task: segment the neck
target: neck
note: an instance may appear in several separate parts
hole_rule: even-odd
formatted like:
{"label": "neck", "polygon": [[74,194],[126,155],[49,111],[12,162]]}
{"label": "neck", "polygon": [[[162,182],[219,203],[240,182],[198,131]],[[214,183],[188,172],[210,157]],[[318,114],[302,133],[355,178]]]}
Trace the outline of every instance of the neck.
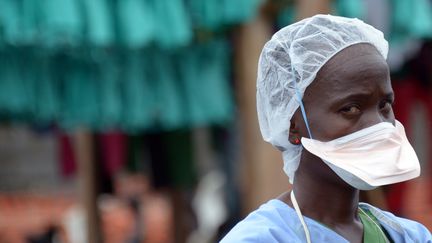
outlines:
{"label": "neck", "polygon": [[349,186],[340,179],[339,183],[334,181],[324,180],[316,175],[312,175],[309,173],[303,173],[303,171],[300,167],[297,172],[293,188],[295,196],[303,215],[312,218],[329,226],[351,223],[357,221],[357,211],[359,199],[359,190],[356,189]]}

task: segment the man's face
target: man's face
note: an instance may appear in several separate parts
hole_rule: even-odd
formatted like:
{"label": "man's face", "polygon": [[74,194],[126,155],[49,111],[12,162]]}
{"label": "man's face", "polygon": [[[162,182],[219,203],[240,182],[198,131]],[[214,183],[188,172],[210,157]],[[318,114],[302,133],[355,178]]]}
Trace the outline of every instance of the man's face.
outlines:
{"label": "man's face", "polygon": [[[319,72],[313,83],[306,89],[303,100],[307,117],[313,138],[322,141],[329,141],[381,122],[390,122],[394,124],[394,116],[392,108],[392,104],[394,100],[394,95],[391,85],[388,66],[384,59],[372,45],[366,44],[356,44],[345,49],[338,53],[325,64]],[[305,124],[300,112],[296,111],[292,121],[296,124],[296,128],[301,137],[309,137]]]}

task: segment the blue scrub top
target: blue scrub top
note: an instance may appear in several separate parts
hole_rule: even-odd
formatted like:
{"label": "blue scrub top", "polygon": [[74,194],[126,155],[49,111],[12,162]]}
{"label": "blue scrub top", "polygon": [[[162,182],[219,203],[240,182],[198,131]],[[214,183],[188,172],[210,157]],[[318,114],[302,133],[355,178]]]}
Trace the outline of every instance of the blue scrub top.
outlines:
{"label": "blue scrub top", "polygon": [[[306,242],[305,233],[294,209],[289,206],[285,203],[277,199],[273,199],[263,205],[258,209],[248,215],[245,219],[240,222],[222,239],[221,243],[244,242],[261,242],[265,243],[272,242]],[[414,221],[398,217],[388,212],[384,211],[365,203],[358,204],[362,209],[369,210],[378,220],[389,235],[392,241],[396,243],[407,242],[432,243],[432,237],[430,231],[423,225]],[[318,242],[347,243],[348,241],[335,232],[310,218],[304,217],[305,222],[310,232],[311,242]]]}

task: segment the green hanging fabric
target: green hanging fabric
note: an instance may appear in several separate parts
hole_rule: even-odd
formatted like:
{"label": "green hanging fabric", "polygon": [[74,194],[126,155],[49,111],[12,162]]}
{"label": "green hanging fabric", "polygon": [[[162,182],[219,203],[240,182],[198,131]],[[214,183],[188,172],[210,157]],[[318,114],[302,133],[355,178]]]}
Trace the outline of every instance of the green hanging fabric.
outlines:
{"label": "green hanging fabric", "polygon": [[135,133],[144,129],[147,129],[152,126],[152,118],[156,115],[154,114],[155,98],[154,89],[152,86],[152,78],[151,74],[152,70],[153,55],[152,50],[146,50],[144,55],[139,51],[131,51],[124,54],[124,63],[121,84],[123,88],[123,125],[126,130],[132,133]]}
{"label": "green hanging fabric", "polygon": [[215,41],[207,43],[201,44],[185,51],[183,56],[179,59],[179,71],[181,74],[182,87],[184,87],[186,103],[187,114],[189,114],[189,124],[192,126],[219,123],[224,123],[228,121],[232,118],[233,110],[233,101],[231,95],[229,84],[229,71],[228,67],[229,63],[229,50],[225,41]]}
{"label": "green hanging fabric", "polygon": [[[196,99],[196,96],[202,91],[201,87],[196,85],[195,82],[201,78],[199,75],[199,71],[202,67],[202,63],[199,63],[198,56],[198,47],[193,48],[186,48],[179,57],[176,59],[178,62],[180,78],[180,85],[183,89],[183,96],[185,100],[185,112],[188,116],[187,117],[187,123],[191,125],[199,123],[205,119],[204,114],[202,114],[200,100]],[[205,76],[203,80],[204,83],[207,80]]]}
{"label": "green hanging fabric", "polygon": [[120,69],[119,67],[116,53],[103,50],[99,50],[96,55],[97,57],[95,60],[97,67],[96,81],[100,95],[100,115],[97,123],[99,128],[106,130],[118,127],[122,120],[122,109],[121,82]]}
{"label": "green hanging fabric", "polygon": [[45,0],[43,1],[39,1],[39,10],[42,14],[41,19],[41,25],[39,30],[42,37],[40,45],[49,47],[68,46],[79,46],[82,42],[84,30],[84,24],[80,7],[76,0]]}
{"label": "green hanging fabric", "polygon": [[[250,20],[257,12],[263,0],[92,0],[1,0],[0,27],[0,117],[17,118],[39,123],[57,122],[63,127],[70,129],[80,126],[96,129],[122,128],[132,133],[147,130],[172,130],[203,124],[223,123],[232,117],[233,104],[229,84],[229,47],[224,41],[214,40],[215,32],[224,31],[225,26]],[[206,43],[193,43],[195,33],[211,33],[205,38],[195,38],[201,41],[206,38]]]}
{"label": "green hanging fabric", "polygon": [[42,41],[41,38],[43,32],[46,31],[41,25],[43,13],[41,10],[42,9],[41,5],[39,1],[29,0],[17,0],[20,4],[19,3],[20,14],[20,18],[19,22],[20,28],[19,32],[16,38],[20,44],[40,46]]}
{"label": "green hanging fabric", "polygon": [[288,25],[293,23],[295,20],[295,8],[292,6],[287,6],[285,7],[279,11],[276,22],[277,22],[277,26],[280,28],[282,28]]}
{"label": "green hanging fabric", "polygon": [[417,38],[432,37],[432,8],[431,3],[427,0],[412,1],[408,0],[394,0],[392,6],[393,6],[392,23],[391,37],[391,41],[396,44],[404,41],[410,38]]}
{"label": "green hanging fabric", "polygon": [[[116,7],[117,11],[118,27],[119,28],[118,33],[120,42],[128,48],[138,48],[150,44],[154,40],[157,29],[156,25],[158,21],[163,21],[155,18],[155,15],[153,7],[153,0],[118,0]],[[160,28],[159,31],[163,31]]]}
{"label": "green hanging fabric", "polygon": [[88,43],[92,46],[109,46],[114,45],[115,41],[115,35],[113,14],[107,0],[81,0],[80,5],[81,3],[84,18],[86,21],[86,30],[85,37]]}
{"label": "green hanging fabric", "polygon": [[156,41],[161,47],[166,48],[170,48],[187,45],[192,39],[193,35],[192,28],[189,17],[187,14],[185,6],[183,0],[153,0],[154,7],[154,11],[157,24]]}
{"label": "green hanging fabric", "polygon": [[191,12],[194,19],[195,25],[199,28],[204,28],[215,29],[219,27],[222,14],[222,4],[218,4],[218,2],[211,0],[204,1],[200,0],[189,0],[189,8]]}
{"label": "green hanging fabric", "polygon": [[57,115],[59,112],[59,107],[60,101],[57,93],[59,89],[58,85],[58,81],[55,77],[52,71],[53,66],[52,63],[52,57],[48,53],[44,52],[37,52],[34,56],[30,65],[34,67],[33,71],[31,73],[32,78],[35,85],[34,90],[35,94],[34,95],[35,99],[34,101],[35,105],[34,112],[34,118],[37,123],[48,123],[53,122],[57,119]]}
{"label": "green hanging fabric", "polygon": [[92,64],[87,63],[80,59],[72,57],[67,57],[58,65],[64,65],[64,74],[61,78],[62,82],[62,99],[61,103],[62,114],[61,112],[60,122],[63,127],[67,129],[73,129],[80,126],[85,126],[89,128],[94,128],[98,125],[94,123],[98,118],[99,95],[97,88],[98,88],[94,73],[95,68]]}
{"label": "green hanging fabric", "polygon": [[233,102],[231,90],[229,83],[230,69],[229,71],[230,61],[230,51],[226,42],[222,40],[214,40],[202,46],[199,55],[199,62],[202,63],[200,70],[200,79],[196,80],[194,84],[202,89],[202,92],[200,92],[201,108],[206,119],[204,123],[211,124],[224,124],[232,119],[233,111]]}
{"label": "green hanging fabric", "polygon": [[[258,14],[259,9],[261,5],[265,2],[261,0],[235,0],[237,1],[229,0],[223,0],[222,5],[224,6],[223,11],[223,18],[225,23],[230,24],[236,24],[245,22],[249,21]],[[220,2],[220,0],[216,2]]]}
{"label": "green hanging fabric", "polygon": [[188,3],[189,8],[196,27],[214,30],[218,30],[225,25],[239,24],[250,20],[257,15],[259,8],[264,1],[260,0],[205,0],[207,1],[199,0],[189,0]]}
{"label": "green hanging fabric", "polygon": [[0,111],[3,113],[15,115],[20,115],[28,111],[29,98],[26,94],[25,90],[27,86],[25,81],[22,77],[22,65],[23,56],[17,55],[18,53],[23,54],[19,49],[10,49],[6,52],[3,52],[0,59],[0,72],[2,75],[0,82]]}
{"label": "green hanging fabric", "polygon": [[154,110],[157,115],[157,119],[158,125],[167,130],[170,130],[185,126],[186,122],[184,115],[183,107],[185,106],[184,102],[180,97],[180,89],[181,89],[178,78],[176,75],[174,68],[173,56],[170,55],[160,50],[154,57],[153,62],[153,67],[155,78],[151,80],[153,88],[154,88],[156,101]]}
{"label": "green hanging fabric", "polygon": [[24,84],[21,88],[20,95],[25,96],[25,105],[22,111],[23,117],[27,120],[34,122],[36,120],[35,115],[36,108],[37,102],[37,92],[38,84],[35,79],[34,75],[36,71],[36,66],[32,65],[35,59],[34,51],[29,48],[25,48],[20,50],[19,61],[19,66],[18,71],[20,75],[16,77]]}
{"label": "green hanging fabric", "polygon": [[15,0],[3,0],[1,4],[0,19],[0,46],[5,43],[8,44],[17,44],[20,28],[19,23],[20,19],[18,2]]}
{"label": "green hanging fabric", "polygon": [[354,18],[358,18],[363,19],[361,18],[365,17],[365,13],[364,4],[362,0],[336,0],[338,1],[334,1],[333,8],[335,9],[335,13],[342,16]]}

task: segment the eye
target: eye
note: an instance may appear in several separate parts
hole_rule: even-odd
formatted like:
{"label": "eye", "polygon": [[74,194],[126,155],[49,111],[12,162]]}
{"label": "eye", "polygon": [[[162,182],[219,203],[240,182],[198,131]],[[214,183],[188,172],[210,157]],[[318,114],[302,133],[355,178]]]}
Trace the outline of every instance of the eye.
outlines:
{"label": "eye", "polygon": [[343,114],[352,116],[357,115],[361,113],[360,107],[357,105],[354,104],[346,106],[340,110]]}

